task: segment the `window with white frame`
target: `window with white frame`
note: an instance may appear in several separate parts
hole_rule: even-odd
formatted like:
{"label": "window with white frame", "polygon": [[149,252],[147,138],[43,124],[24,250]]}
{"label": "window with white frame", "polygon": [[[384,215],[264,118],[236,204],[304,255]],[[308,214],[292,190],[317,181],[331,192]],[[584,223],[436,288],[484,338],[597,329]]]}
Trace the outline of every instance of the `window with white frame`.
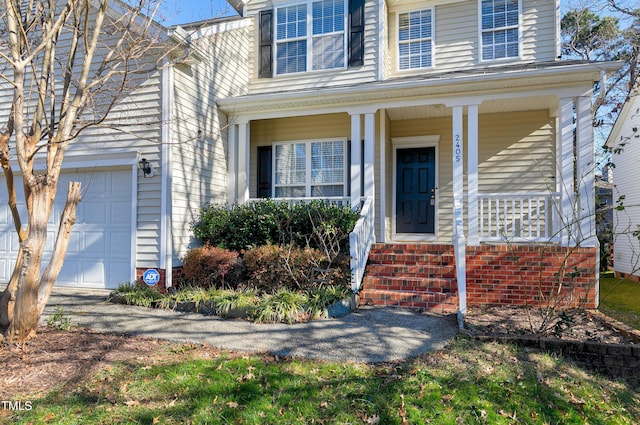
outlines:
{"label": "window with white frame", "polygon": [[398,14],[398,65],[400,70],[403,70],[432,67],[433,38],[433,13],[431,9],[421,10]]}
{"label": "window with white frame", "polygon": [[283,74],[335,68],[345,67],[346,36],[345,31],[346,24],[345,5],[345,0],[317,0],[276,8],[276,74]]}
{"label": "window with white frame", "polygon": [[519,33],[520,15],[519,0],[481,0],[481,28],[482,60],[490,60],[519,57]]}
{"label": "window with white frame", "polygon": [[279,143],[274,145],[274,191],[275,197],[329,197],[345,195],[346,145],[345,140],[324,140],[322,141],[315,141],[288,143]]}

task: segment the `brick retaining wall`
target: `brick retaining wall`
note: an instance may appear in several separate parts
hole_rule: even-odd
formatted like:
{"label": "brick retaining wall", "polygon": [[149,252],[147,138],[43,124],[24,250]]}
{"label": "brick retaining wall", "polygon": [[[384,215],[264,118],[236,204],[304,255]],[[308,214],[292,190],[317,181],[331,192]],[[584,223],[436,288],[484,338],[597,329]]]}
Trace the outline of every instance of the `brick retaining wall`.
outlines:
{"label": "brick retaining wall", "polygon": [[640,385],[640,345],[626,344],[610,344],[591,342],[572,341],[530,336],[488,336],[468,335],[474,338],[486,341],[494,341],[512,343],[524,347],[537,349],[562,355],[565,359],[570,359],[589,368],[601,374],[616,378],[623,378],[632,385]]}

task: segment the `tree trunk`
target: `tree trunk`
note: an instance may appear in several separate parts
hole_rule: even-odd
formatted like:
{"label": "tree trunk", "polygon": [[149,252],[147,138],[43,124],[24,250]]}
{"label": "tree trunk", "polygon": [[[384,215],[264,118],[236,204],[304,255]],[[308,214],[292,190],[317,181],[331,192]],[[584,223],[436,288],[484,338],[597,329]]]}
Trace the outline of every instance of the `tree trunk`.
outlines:
{"label": "tree trunk", "polygon": [[48,265],[43,273],[39,286],[38,307],[38,319],[41,316],[48,301],[55,282],[62,267],[70,239],[72,228],[76,221],[76,215],[77,207],[81,199],[81,182],[70,182],[68,186],[67,200],[62,214],[58,231],[51,258]]}
{"label": "tree trunk", "polygon": [[71,229],[76,219],[75,215],[80,198],[80,183],[73,182],[69,184],[67,201],[62,216],[59,230],[50,262],[41,277],[40,271],[47,234],[47,225],[55,196],[55,191],[49,185],[37,185],[32,192],[32,207],[29,213],[29,224],[27,236],[21,244],[18,256],[12,277],[5,291],[0,298],[0,325],[7,329],[5,336],[11,342],[27,340],[35,336],[38,323],[57,277],[62,267],[71,233]]}

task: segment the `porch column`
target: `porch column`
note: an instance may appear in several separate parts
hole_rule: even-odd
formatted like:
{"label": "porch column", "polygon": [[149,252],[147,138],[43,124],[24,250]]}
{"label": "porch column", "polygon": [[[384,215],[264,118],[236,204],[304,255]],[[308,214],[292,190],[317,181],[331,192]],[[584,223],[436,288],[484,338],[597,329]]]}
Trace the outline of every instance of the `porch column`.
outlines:
{"label": "porch column", "polygon": [[238,189],[237,202],[241,204],[247,202],[249,199],[249,166],[250,144],[249,121],[245,121],[238,124],[238,139],[237,177],[237,187]]}
{"label": "porch column", "polygon": [[480,244],[478,230],[478,185],[479,181],[478,170],[478,105],[468,105],[467,125],[468,139],[468,175],[467,179],[468,207],[468,244],[472,246],[476,246]]}
{"label": "porch column", "polygon": [[375,114],[371,113],[366,113],[364,116],[364,190],[364,196],[367,197],[374,198],[375,194],[375,179],[374,174],[375,148],[374,144],[375,132]]}
{"label": "porch column", "polygon": [[386,112],[383,108],[380,112],[379,135],[379,171],[380,181],[378,182],[379,196],[377,200],[379,207],[379,236],[378,241],[384,243],[386,240],[386,179],[389,175],[386,169],[386,141],[387,137],[386,120]]}
{"label": "porch column", "polygon": [[227,197],[227,203],[230,205],[234,204],[237,200],[237,151],[238,147],[237,128],[237,124],[229,124],[227,132],[227,178],[228,182]]}
{"label": "porch column", "polygon": [[558,175],[558,185],[560,193],[559,219],[558,223],[562,246],[567,246],[571,243],[570,239],[575,236],[573,234],[575,213],[573,200],[574,194],[574,159],[573,126],[573,110],[574,102],[572,98],[560,98],[560,140],[558,141],[559,149],[559,155],[557,159]]}
{"label": "porch column", "polygon": [[463,316],[466,314],[466,244],[463,223],[463,192],[464,188],[463,179],[463,106],[453,106],[452,122],[453,131],[452,136],[453,182],[453,213],[454,221],[453,242],[455,252],[459,302],[459,314]]}
{"label": "porch column", "polygon": [[577,119],[576,130],[577,167],[578,199],[576,204],[578,224],[575,228],[579,229],[577,235],[577,244],[582,246],[591,247],[598,246],[595,229],[595,187],[594,164],[595,156],[593,142],[593,133],[591,109],[591,98],[586,96],[582,96],[577,99],[576,108],[576,115]]}
{"label": "porch column", "polygon": [[361,114],[351,114],[351,162],[350,166],[351,186],[351,207],[359,205],[361,196]]}

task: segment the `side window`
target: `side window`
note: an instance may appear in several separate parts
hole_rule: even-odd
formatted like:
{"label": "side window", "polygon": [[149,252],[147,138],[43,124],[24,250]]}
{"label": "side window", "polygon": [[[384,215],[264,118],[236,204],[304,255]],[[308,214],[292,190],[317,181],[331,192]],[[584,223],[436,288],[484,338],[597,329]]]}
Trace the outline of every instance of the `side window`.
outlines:
{"label": "side window", "polygon": [[428,9],[398,14],[398,69],[403,70],[432,67],[433,62],[433,13],[431,9]]}
{"label": "side window", "polygon": [[516,58],[520,54],[519,50],[520,0],[481,0],[481,44],[482,60],[492,60],[508,58]]}

